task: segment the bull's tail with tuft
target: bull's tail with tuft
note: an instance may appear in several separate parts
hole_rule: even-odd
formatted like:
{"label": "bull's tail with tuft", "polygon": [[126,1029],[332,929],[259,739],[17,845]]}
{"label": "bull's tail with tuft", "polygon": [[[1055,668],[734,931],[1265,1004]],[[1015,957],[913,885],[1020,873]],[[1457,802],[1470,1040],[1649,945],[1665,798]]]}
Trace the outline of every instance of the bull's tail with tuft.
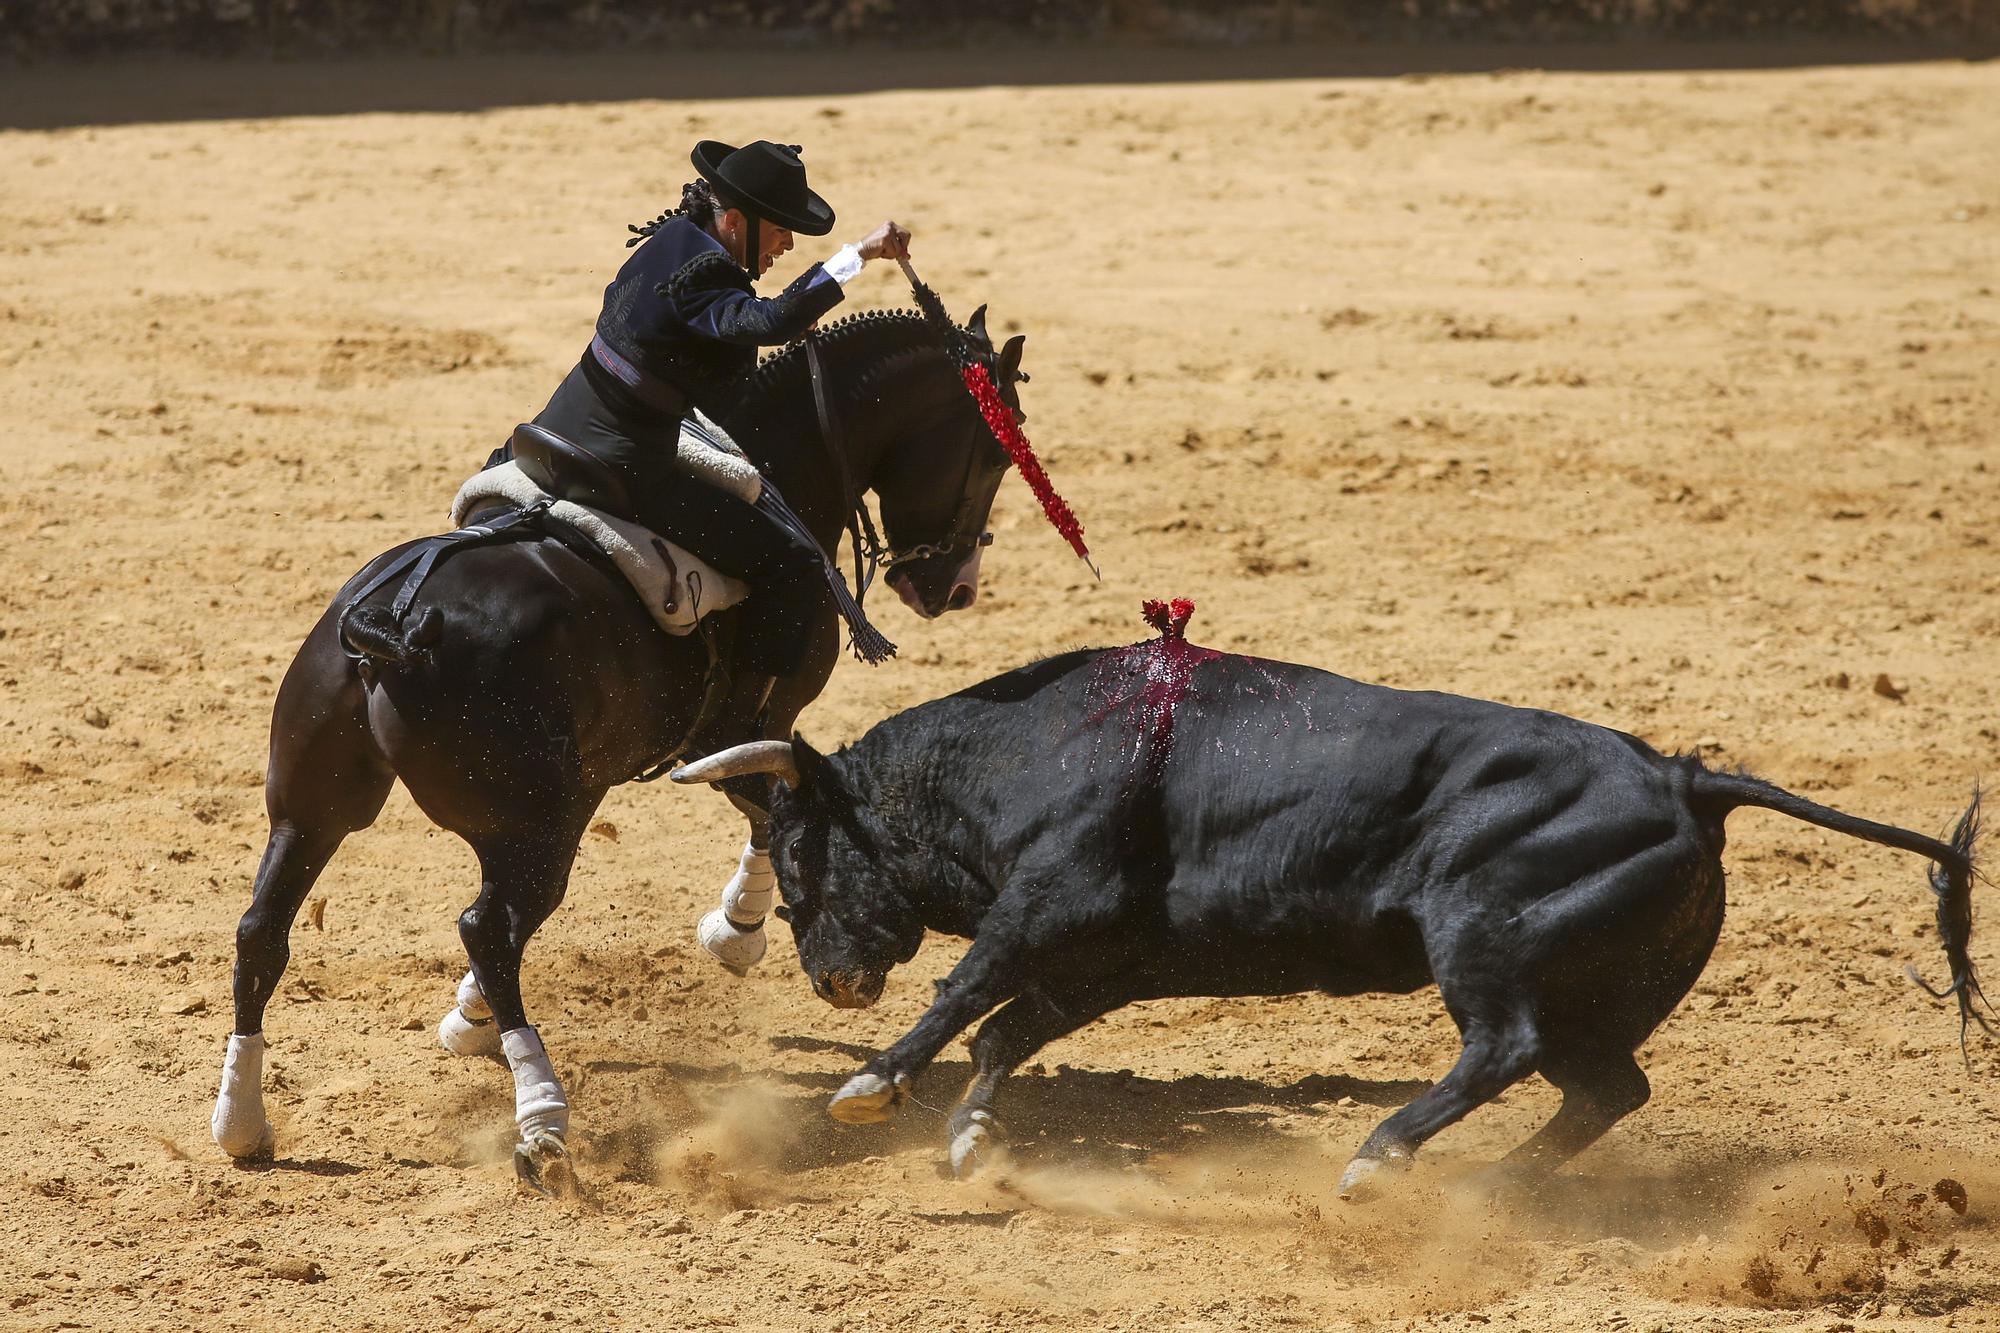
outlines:
{"label": "bull's tail with tuft", "polygon": [[1965,1049],[1969,1027],[1974,1021],[1991,1036],[1996,1032],[1988,1016],[1993,1008],[1985,996],[1968,951],[1972,925],[1971,886],[1976,873],[1973,850],[1981,830],[1981,800],[1978,792],[1954,828],[1949,845],[1960,855],[1956,862],[1934,862],[1929,873],[1930,886],[1937,900],[1936,919],[1951,971],[1951,984],[1943,988],[1935,987],[1924,981],[1913,967],[1908,970],[1913,981],[1936,998],[1956,997],[1961,1015],[1961,1052],[1970,1061]]}
{"label": "bull's tail with tuft", "polygon": [[1905,829],[1855,817],[1811,801],[1749,775],[1700,772],[1694,792],[1718,817],[1739,806],[1754,806],[1782,813],[1820,827],[1930,858],[1929,885],[1936,898],[1936,921],[1952,979],[1946,987],[1931,986],[1911,967],[1910,977],[1934,998],[1956,998],[1961,1016],[1960,1050],[1970,1063],[1966,1040],[1974,1023],[1990,1035],[1999,1035],[1989,1017],[1992,1007],[1985,997],[1969,952],[1972,929],[1972,883],[1980,874],[1975,863],[1975,846],[1981,831],[1981,794],[1977,790],[1946,841]]}

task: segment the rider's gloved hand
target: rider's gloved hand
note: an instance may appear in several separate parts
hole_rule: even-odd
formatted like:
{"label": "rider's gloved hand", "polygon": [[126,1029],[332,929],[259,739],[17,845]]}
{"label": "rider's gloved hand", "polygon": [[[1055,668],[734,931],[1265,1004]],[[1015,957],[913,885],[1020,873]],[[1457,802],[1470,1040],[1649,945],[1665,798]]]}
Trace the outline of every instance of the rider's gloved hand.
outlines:
{"label": "rider's gloved hand", "polygon": [[865,261],[879,258],[908,259],[911,232],[893,221],[885,221],[856,245],[856,250]]}

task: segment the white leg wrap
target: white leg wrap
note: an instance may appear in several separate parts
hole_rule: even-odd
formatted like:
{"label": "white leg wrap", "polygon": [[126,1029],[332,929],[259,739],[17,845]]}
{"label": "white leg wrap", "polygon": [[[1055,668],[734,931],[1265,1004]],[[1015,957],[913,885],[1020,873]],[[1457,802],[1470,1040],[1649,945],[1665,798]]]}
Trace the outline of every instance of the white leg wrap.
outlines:
{"label": "white leg wrap", "polygon": [[535,1029],[531,1026],[511,1030],[501,1035],[500,1044],[514,1075],[516,1090],[516,1115],[522,1143],[534,1144],[541,1135],[565,1136],[568,1128],[568,1107],[564,1092]]}
{"label": "white leg wrap", "polygon": [[723,890],[722,906],[705,914],[696,932],[700,946],[732,971],[742,974],[762,960],[768,948],[763,923],[776,898],[776,878],[767,852],[746,843],[738,868]]}
{"label": "white leg wrap", "polygon": [[468,970],[457,989],[457,1005],[459,1010],[467,1019],[475,1021],[491,1018],[492,1013],[472,971]]}
{"label": "white leg wrap", "polygon": [[751,928],[740,928],[729,919],[726,909],[718,907],[705,915],[697,928],[698,941],[702,948],[733,971],[742,974],[762,960],[767,950],[767,936],[761,923]]}
{"label": "white leg wrap", "polygon": [[722,905],[731,921],[746,929],[759,925],[772,909],[776,895],[776,878],[767,852],[746,843],[737,870],[723,890]]}
{"label": "white leg wrap", "polygon": [[273,1137],[264,1109],[262,1086],[265,1043],[263,1034],[230,1036],[211,1126],[214,1141],[231,1157],[245,1158],[270,1149]]}
{"label": "white leg wrap", "polygon": [[502,1048],[496,1022],[490,1019],[476,1023],[466,1018],[459,1008],[453,1007],[441,1020],[437,1030],[440,1043],[447,1051],[459,1056],[484,1056],[494,1054]]}
{"label": "white leg wrap", "polygon": [[447,1012],[437,1028],[441,1045],[449,1052],[463,1056],[483,1056],[495,1054],[501,1050],[500,1033],[472,972],[468,972],[458,987],[456,1006]]}

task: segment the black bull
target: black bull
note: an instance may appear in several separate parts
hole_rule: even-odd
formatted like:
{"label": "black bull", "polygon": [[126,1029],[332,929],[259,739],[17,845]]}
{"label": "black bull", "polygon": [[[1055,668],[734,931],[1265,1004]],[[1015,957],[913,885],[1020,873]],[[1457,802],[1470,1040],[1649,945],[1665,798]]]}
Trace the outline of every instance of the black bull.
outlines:
{"label": "black bull", "polygon": [[912,1081],[959,1032],[989,1013],[971,1045],[976,1077],[949,1122],[954,1167],[966,1170],[998,1136],[991,1110],[996,1085],[1041,1046],[1129,1002],[1163,997],[1414,991],[1434,982],[1464,1044],[1451,1072],[1372,1131],[1342,1176],[1343,1195],[1529,1074],[1539,1073],[1564,1094],[1558,1114],[1508,1158],[1511,1165],[1547,1172],[1577,1154],[1651,1095],[1633,1053],[1689,990],[1711,954],[1724,916],[1724,818],[1750,805],[1930,858],[1941,937],[1963,1019],[1985,1022],[1968,949],[1977,795],[1947,841],[1842,814],[1748,776],[1716,772],[1616,731],[1556,714],[1454,696],[1375,687],[1306,667],[1213,652],[1186,642],[1176,633],[1123,649],[1075,652],[1014,671],[881,722],[850,749],[824,757],[799,740],[738,746],[680,771],[685,782],[757,770],[773,773],[772,856],[802,963],[817,992],[837,1006],[872,1003],[889,968],[912,957],[928,929],[973,939],[921,1021],[840,1090],[829,1110],[855,1123],[891,1117]]}

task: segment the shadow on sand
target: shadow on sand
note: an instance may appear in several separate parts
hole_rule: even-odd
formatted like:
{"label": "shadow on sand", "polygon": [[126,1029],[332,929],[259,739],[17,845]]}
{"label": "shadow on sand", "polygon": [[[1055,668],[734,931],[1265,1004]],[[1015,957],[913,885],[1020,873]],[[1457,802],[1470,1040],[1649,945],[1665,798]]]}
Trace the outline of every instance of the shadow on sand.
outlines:
{"label": "shadow on sand", "polygon": [[340,1178],[362,1174],[367,1168],[352,1163],[326,1158],[250,1158],[232,1160],[232,1164],[237,1170],[253,1174],[270,1173],[304,1174],[326,1178]]}
{"label": "shadow on sand", "polygon": [[[1275,1178],[1329,1191],[1343,1160],[1378,1118],[1429,1088],[1429,1082],[1314,1075],[1281,1085],[1233,1075],[1150,1078],[1127,1073],[1058,1066],[1049,1074],[1018,1073],[1001,1092],[998,1109],[1014,1163],[1041,1187],[1054,1180],[1132,1180],[1130,1170],[1164,1183],[1189,1164],[1242,1164],[1256,1177],[1241,1184],[1261,1201]],[[1550,1238],[1586,1241],[1615,1237],[1651,1249],[1688,1242],[1731,1216],[1768,1170],[1797,1160],[1784,1148],[1748,1144],[1675,1154],[1671,1165],[1627,1160],[1627,1153],[1585,1159],[1551,1177],[1525,1178],[1447,1155],[1433,1183],[1460,1207],[1492,1207],[1532,1222]],[[763,1167],[786,1177],[913,1152],[933,1159],[940,1177],[948,1176],[946,1118],[972,1073],[969,1061],[939,1060],[920,1080],[897,1118],[881,1125],[845,1125],[826,1115],[826,1101],[851,1072],[768,1074],[757,1104],[758,1136],[770,1151]],[[659,1072],[690,1088],[724,1093],[743,1084],[744,1067],[617,1062],[592,1066],[604,1072]],[[789,1035],[772,1039],[774,1049],[838,1057],[858,1069],[874,1052],[858,1044]],[[968,1210],[926,1218],[955,1225],[1003,1226],[1020,1210],[994,1206],[993,1195],[967,1196]],[[1328,1108],[1345,1097],[1376,1113],[1339,1115]],[[1318,1119],[1330,1137],[1323,1143],[1303,1122]],[[1166,1182],[1166,1197],[1185,1191]]]}
{"label": "shadow on sand", "polygon": [[[1156,1155],[1219,1151],[1242,1152],[1296,1144],[1296,1138],[1274,1122],[1344,1098],[1388,1112],[1431,1086],[1422,1080],[1369,1080],[1340,1075],[1313,1075],[1282,1086],[1239,1076],[1190,1075],[1166,1080],[1059,1065],[1051,1074],[1017,1073],[1001,1090],[997,1109],[1017,1157],[1038,1166],[1122,1166]],[[826,1115],[826,1102],[850,1074],[776,1074],[775,1081],[789,1089],[770,1110],[784,1131],[773,1137],[785,1145],[773,1165],[786,1174],[808,1171],[906,1151],[929,1151],[944,1163],[947,1117],[973,1074],[969,1061],[940,1059],[917,1082],[911,1098],[894,1120],[878,1125],[843,1125]],[[841,1056],[859,1068],[874,1052],[858,1045],[798,1037],[773,1038],[775,1048]],[[742,1070],[669,1064],[663,1071],[682,1083],[725,1089],[740,1081]]]}

